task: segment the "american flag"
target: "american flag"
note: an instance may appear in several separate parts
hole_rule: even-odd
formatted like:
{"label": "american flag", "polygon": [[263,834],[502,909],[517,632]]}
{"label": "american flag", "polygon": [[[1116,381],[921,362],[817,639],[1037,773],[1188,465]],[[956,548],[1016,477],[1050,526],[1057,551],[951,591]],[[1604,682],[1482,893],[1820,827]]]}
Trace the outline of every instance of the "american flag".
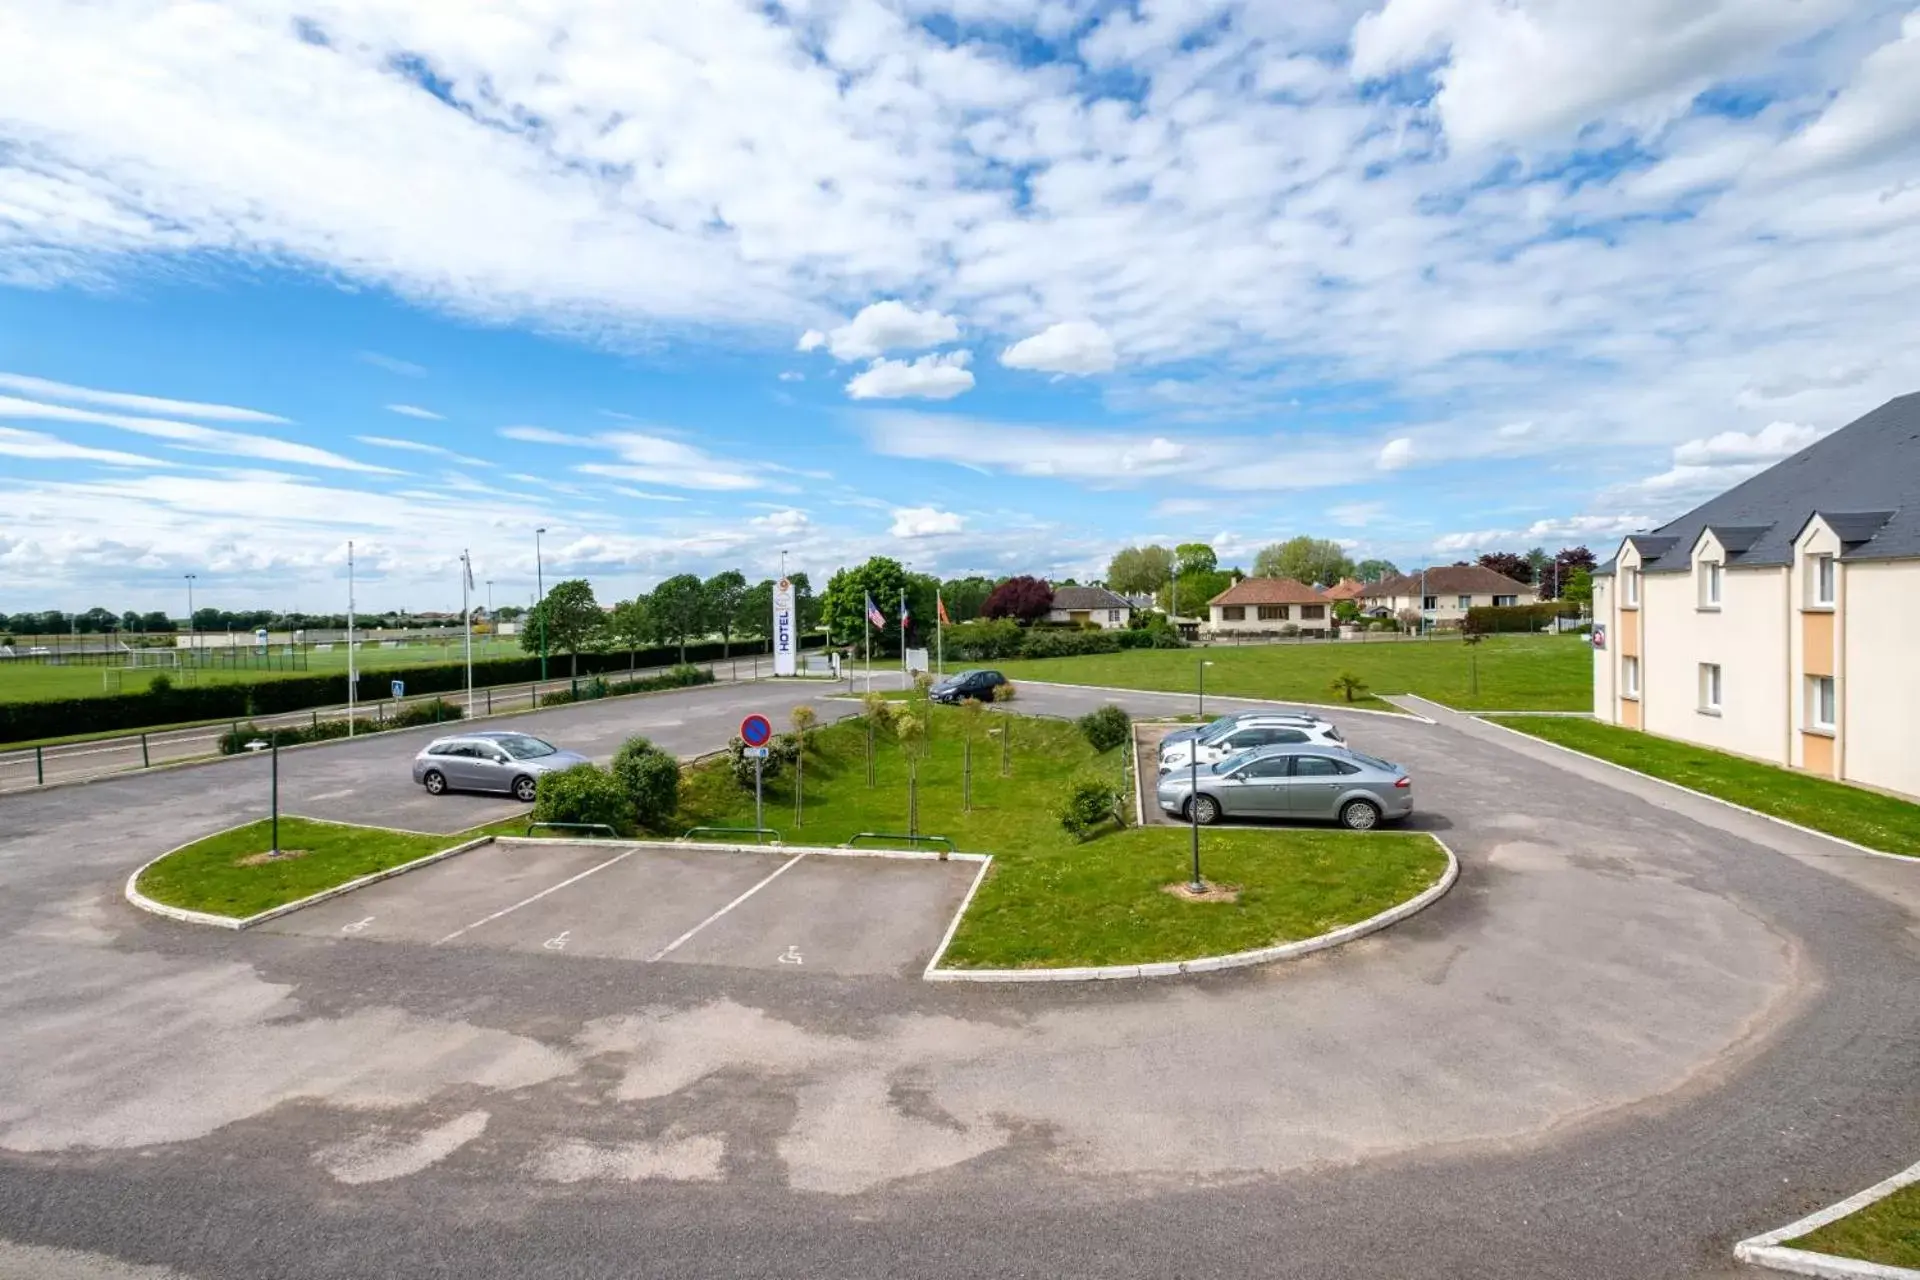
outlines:
{"label": "american flag", "polygon": [[873,600],[869,592],[865,597],[866,616],[871,625],[883,630],[885,626],[885,618]]}

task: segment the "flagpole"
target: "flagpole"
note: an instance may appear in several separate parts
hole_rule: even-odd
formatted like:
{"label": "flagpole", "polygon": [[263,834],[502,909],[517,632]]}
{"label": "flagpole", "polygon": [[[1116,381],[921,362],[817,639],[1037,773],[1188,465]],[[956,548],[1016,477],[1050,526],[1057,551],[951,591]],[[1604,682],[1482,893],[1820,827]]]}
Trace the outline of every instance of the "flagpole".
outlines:
{"label": "flagpole", "polygon": [[899,623],[901,630],[901,652],[903,681],[902,688],[910,687],[907,647],[907,621],[905,591],[903,586],[900,591],[900,608]]}
{"label": "flagpole", "polygon": [[937,676],[943,678],[944,674],[943,630],[945,618],[944,602],[941,593],[936,590],[936,670]]}
{"label": "flagpole", "polygon": [[354,649],[354,568],[353,545],[351,539],[348,544],[349,596],[347,615],[347,630],[348,712],[348,738],[354,736],[357,678]]}
{"label": "flagpole", "polygon": [[871,618],[863,616],[862,622],[865,638],[866,692],[872,693],[871,642],[873,628]]}
{"label": "flagpole", "polygon": [[467,717],[470,721],[474,715],[474,701],[472,651],[472,625],[469,595],[473,581],[469,550],[462,549],[462,568],[463,627],[464,631],[467,701]]}

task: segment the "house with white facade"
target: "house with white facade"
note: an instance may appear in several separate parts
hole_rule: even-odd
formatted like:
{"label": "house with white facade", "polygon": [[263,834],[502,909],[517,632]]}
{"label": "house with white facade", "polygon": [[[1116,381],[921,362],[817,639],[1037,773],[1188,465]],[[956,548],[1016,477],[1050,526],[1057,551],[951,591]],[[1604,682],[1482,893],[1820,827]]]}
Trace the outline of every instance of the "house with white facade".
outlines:
{"label": "house with white facade", "polygon": [[1103,629],[1121,629],[1130,625],[1134,606],[1125,598],[1103,587],[1063,586],[1054,589],[1052,607],[1047,620],[1054,623],[1097,627]]}
{"label": "house with white facade", "polygon": [[1404,609],[1419,612],[1430,626],[1460,626],[1471,608],[1528,605],[1538,602],[1537,590],[1481,565],[1434,566],[1410,573],[1390,576],[1364,586],[1360,598],[1363,612],[1376,617],[1398,617]]}
{"label": "house with white facade", "polygon": [[1920,393],[1896,399],[1651,533],[1630,535],[1594,576],[1594,709],[1597,719],[1920,799]]}
{"label": "house with white facade", "polygon": [[1332,625],[1330,604],[1316,589],[1290,579],[1249,577],[1242,580],[1209,600],[1208,632],[1218,636],[1276,636],[1298,632],[1327,633]]}

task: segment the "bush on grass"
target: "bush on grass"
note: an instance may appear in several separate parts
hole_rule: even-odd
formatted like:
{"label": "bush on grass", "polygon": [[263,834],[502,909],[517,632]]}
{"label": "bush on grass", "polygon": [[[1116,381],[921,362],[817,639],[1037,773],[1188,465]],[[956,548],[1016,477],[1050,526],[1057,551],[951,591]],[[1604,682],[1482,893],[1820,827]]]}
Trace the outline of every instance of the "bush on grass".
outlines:
{"label": "bush on grass", "polygon": [[459,705],[440,698],[403,707],[392,716],[386,718],[382,728],[406,728],[458,721],[463,718],[464,712]]}
{"label": "bush on grass", "polygon": [[611,765],[611,772],[627,795],[635,821],[643,827],[660,831],[678,807],[680,772],[678,761],[643,737],[637,736],[627,740],[615,755]]}
{"label": "bush on grass", "polygon": [[1119,706],[1108,704],[1081,717],[1077,722],[1078,727],[1097,752],[1104,753],[1125,743],[1130,734],[1131,722],[1128,713]]}
{"label": "bush on grass", "polygon": [[611,772],[591,764],[581,764],[563,771],[545,774],[539,778],[532,819],[537,822],[605,825],[624,835],[632,831],[634,823],[634,807],[625,787]]}
{"label": "bush on grass", "polygon": [[[783,768],[792,766],[799,758],[801,743],[798,734],[789,732],[777,734],[768,744],[768,754],[760,763],[760,776],[763,785],[780,775]],[[737,785],[748,791],[753,790],[755,775],[755,759],[745,755],[746,745],[742,739],[736,736],[730,739],[727,749],[732,775]]]}
{"label": "bush on grass", "polygon": [[1122,789],[1113,778],[1095,774],[1082,774],[1070,783],[1057,812],[1062,827],[1077,839],[1084,841],[1098,828],[1110,822],[1124,824],[1121,809]]}
{"label": "bush on grass", "polygon": [[1366,693],[1368,688],[1366,682],[1356,674],[1350,671],[1342,671],[1332,680],[1331,687],[1334,692],[1343,694],[1346,702],[1353,703],[1357,697]]}
{"label": "bush on grass", "polygon": [[1035,629],[1028,631],[1020,652],[1021,657],[1032,659],[1083,656],[1118,652],[1121,646],[1116,633],[1102,630],[1052,629]]}

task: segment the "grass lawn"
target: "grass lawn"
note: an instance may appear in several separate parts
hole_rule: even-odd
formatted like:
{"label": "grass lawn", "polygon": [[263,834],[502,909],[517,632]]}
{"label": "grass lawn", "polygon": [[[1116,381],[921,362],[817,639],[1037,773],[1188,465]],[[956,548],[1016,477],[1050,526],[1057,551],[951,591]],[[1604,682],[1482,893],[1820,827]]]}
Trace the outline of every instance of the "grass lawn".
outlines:
{"label": "grass lawn", "polygon": [[1920,1269],[1920,1184],[1911,1184],[1863,1209],[1797,1239],[1785,1242],[1788,1247],[1868,1261],[1887,1266]]}
{"label": "grass lawn", "polygon": [[146,870],[136,886],[149,897],[166,905],[226,916],[245,917],[465,842],[469,835],[420,835],[283,816],[280,821],[280,848],[300,852],[299,856],[248,863],[269,847],[270,823],[264,820],[194,842]]}
{"label": "grass lawn", "polygon": [[[996,861],[945,957],[949,965],[981,967],[1075,966],[1189,959],[1309,937],[1371,916],[1430,887],[1445,869],[1445,855],[1433,840],[1417,835],[1272,828],[1206,830],[1202,842],[1203,870],[1210,882],[1239,887],[1238,902],[1189,903],[1163,891],[1187,879],[1189,831],[1163,827],[1115,829],[1079,844],[1061,828],[1053,810],[1067,782],[1083,770],[1119,776],[1123,749],[1097,756],[1073,724],[997,714],[983,715],[974,748],[974,809],[962,810],[963,712],[934,707],[931,750],[919,770],[919,831],[951,837],[961,851],[993,853]],[[883,733],[877,739],[877,786],[866,787],[865,720],[850,720],[815,732],[807,761],[805,825],[793,823],[791,776],[784,773],[767,784],[766,821],[792,843],[839,844],[857,832],[906,830],[906,770],[899,744]],[[752,826],[753,804],[721,760],[693,770],[683,788],[681,829],[697,825]],[[999,744],[983,731],[1010,725],[1014,732],[1012,777],[999,776]]]}
{"label": "grass lawn", "polygon": [[1517,717],[1499,721],[1506,727],[1605,759],[1625,767],[1882,851],[1920,857],[1920,805],[1865,790],[1634,730],[1583,719]]}
{"label": "grass lawn", "polygon": [[[1354,704],[1376,710],[1393,710],[1375,695],[1414,693],[1459,709],[1585,711],[1592,707],[1592,652],[1583,636],[1490,636],[1477,646],[1466,646],[1457,636],[1428,640],[1324,641],[1178,650],[1133,650],[1110,655],[1014,661],[993,665],[1014,681],[1035,680],[1193,693],[1200,660],[1213,663],[1206,673],[1206,692],[1213,694],[1332,704],[1343,700],[1330,686],[1336,675],[1349,671],[1361,677],[1370,692]],[[1473,692],[1472,665],[1478,664],[1478,693]]]}

